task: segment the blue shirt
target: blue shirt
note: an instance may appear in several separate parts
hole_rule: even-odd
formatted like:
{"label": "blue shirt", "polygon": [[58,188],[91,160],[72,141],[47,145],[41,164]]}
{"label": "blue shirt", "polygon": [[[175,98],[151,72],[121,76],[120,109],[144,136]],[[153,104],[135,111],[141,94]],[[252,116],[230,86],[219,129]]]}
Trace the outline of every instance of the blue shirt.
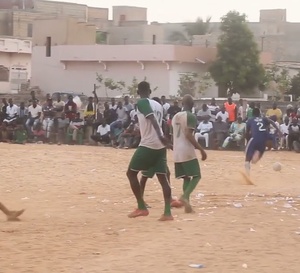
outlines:
{"label": "blue shirt", "polygon": [[251,118],[247,121],[246,128],[247,132],[251,131],[251,136],[252,138],[266,140],[268,137],[268,130],[270,123],[268,119],[264,117],[254,117],[256,118]]}

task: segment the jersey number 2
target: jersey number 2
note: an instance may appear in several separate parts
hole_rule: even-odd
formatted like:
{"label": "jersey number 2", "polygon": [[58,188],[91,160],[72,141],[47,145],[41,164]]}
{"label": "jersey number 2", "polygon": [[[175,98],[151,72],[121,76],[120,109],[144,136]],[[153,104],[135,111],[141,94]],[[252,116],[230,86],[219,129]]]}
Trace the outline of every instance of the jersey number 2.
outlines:
{"label": "jersey number 2", "polygon": [[261,122],[257,122],[257,124],[259,131],[264,132],[262,131],[266,131],[266,129],[262,127],[264,127],[264,124]]}

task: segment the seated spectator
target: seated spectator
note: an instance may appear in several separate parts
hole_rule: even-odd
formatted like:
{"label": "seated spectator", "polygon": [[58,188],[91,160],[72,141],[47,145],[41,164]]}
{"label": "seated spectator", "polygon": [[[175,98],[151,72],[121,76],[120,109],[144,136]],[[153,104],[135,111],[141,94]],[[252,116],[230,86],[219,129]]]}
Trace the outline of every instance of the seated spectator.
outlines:
{"label": "seated spectator", "polygon": [[113,134],[111,131],[111,142],[113,147],[119,146],[118,145],[118,141],[119,137],[127,127],[125,123],[123,126],[120,122],[115,129]]}
{"label": "seated spectator", "polygon": [[17,120],[18,110],[18,106],[14,104],[12,99],[9,99],[8,104],[6,108],[6,118],[2,121],[8,124],[6,125],[10,125],[13,122]]}
{"label": "seated spectator", "polygon": [[115,98],[111,98],[111,103],[109,107],[111,109],[112,109],[116,111],[116,110],[118,106],[115,101]]}
{"label": "seated spectator", "polygon": [[73,97],[74,96],[70,95],[69,94],[68,101],[65,105],[64,107],[64,111],[66,115],[66,118],[70,120],[71,121],[77,117],[77,104],[73,101]]}
{"label": "seated spectator", "polygon": [[300,125],[298,123],[298,119],[296,118],[294,118],[289,126],[289,131],[288,140],[289,150],[292,150],[294,145],[294,141],[297,142],[299,142],[300,138]]}
{"label": "seated spectator", "polygon": [[128,115],[130,114],[130,113],[134,108],[133,104],[129,102],[129,97],[127,94],[124,98],[124,108],[125,108]]}
{"label": "seated spectator", "polygon": [[225,108],[225,106],[222,106],[220,111],[216,114],[216,119],[218,119],[218,117],[221,117],[222,121],[227,123],[229,119],[229,115]]}
{"label": "seated spectator", "polygon": [[211,118],[211,112],[208,107],[207,104],[203,104],[201,109],[197,112],[197,119],[200,123],[201,122],[205,120],[210,120]]}
{"label": "seated spectator", "polygon": [[28,108],[28,118],[26,122],[26,126],[29,138],[31,135],[32,137],[32,127],[34,128],[40,120],[40,119],[42,112],[42,107],[39,105],[38,105],[36,100],[33,100],[31,105]]}
{"label": "seated spectator", "polygon": [[91,139],[97,143],[106,144],[110,144],[111,140],[110,135],[110,125],[108,124],[107,123],[105,119],[104,119],[102,123],[98,128],[96,134],[91,136]]}
{"label": "seated spectator", "polygon": [[220,116],[219,115],[216,121],[213,125],[213,129],[214,133],[217,143],[218,147],[220,148],[222,145],[224,141],[228,134],[228,125],[227,123],[222,121],[222,117]]}
{"label": "seated spectator", "polygon": [[229,135],[225,140],[222,146],[223,149],[225,149],[231,141],[232,142],[237,142],[237,145],[240,146],[242,141],[243,141],[245,136],[245,132],[246,124],[243,122],[242,117],[238,117],[237,121],[232,123],[229,130]]}
{"label": "seated spectator", "polygon": [[138,142],[139,142],[140,138],[140,132],[138,124],[134,122],[131,122],[129,126],[121,133],[118,140],[118,144],[119,144],[118,148],[126,148],[126,149],[135,147]]}
{"label": "seated spectator", "polygon": [[27,141],[27,132],[22,122],[21,121],[17,124],[14,134],[14,139],[13,139],[15,144],[25,144]]}
{"label": "seated spectator", "polygon": [[45,141],[45,131],[43,130],[43,126],[41,122],[38,122],[35,127],[34,126],[32,130],[33,138],[34,142],[40,144],[40,143],[44,143]]}
{"label": "seated spectator", "polygon": [[89,97],[88,99],[88,103],[85,109],[84,114],[84,118],[87,119],[94,119],[95,117],[96,109],[94,109],[95,107],[94,103],[94,99],[93,97]]}
{"label": "seated spectator", "polygon": [[105,102],[104,105],[103,118],[107,121],[105,122],[109,125],[113,122],[117,120],[117,118],[118,118],[115,110],[109,106],[108,102]]}
{"label": "seated spectator", "polygon": [[195,139],[198,143],[199,139],[204,139],[205,141],[205,145],[207,149],[209,146],[209,140],[210,132],[212,132],[213,128],[213,127],[212,123],[207,120],[209,119],[207,119],[201,122],[200,123],[197,128],[197,132],[195,134]]}
{"label": "seated spectator", "polygon": [[[84,125],[84,120],[80,118],[80,113],[76,113],[76,114],[74,119],[70,121],[69,130],[71,134],[72,132],[72,143],[70,144],[74,144],[78,141],[77,140],[78,133],[83,133],[83,128],[85,124]],[[67,115],[66,116],[67,118]]]}
{"label": "seated spectator", "polygon": [[50,137],[53,130],[55,113],[55,109],[51,98],[49,98],[46,105],[44,105],[42,110],[43,112],[43,129],[45,132],[46,141],[48,142],[50,141]]}
{"label": "seated spectator", "polygon": [[275,102],[274,101],[272,108],[267,110],[266,115],[267,118],[272,118],[270,117],[275,116],[277,117],[277,121],[280,122],[282,121],[282,111],[277,107],[277,103]]}
{"label": "seated spectator", "polygon": [[280,149],[284,149],[284,148],[288,149],[289,146],[288,145],[289,126],[290,121],[289,116],[285,116],[284,121],[284,123],[280,125],[280,130],[282,134],[281,138],[280,139]]}
{"label": "seated spectator", "polygon": [[125,125],[127,128],[128,115],[127,110],[123,105],[121,101],[119,101],[118,104],[118,106],[116,110],[117,116],[117,120],[113,122],[110,124],[111,132],[115,137],[115,130],[121,126],[121,128]]}
{"label": "seated spectator", "polygon": [[18,109],[18,119],[21,120],[22,123],[25,124],[28,117],[28,109],[29,108],[25,107],[25,103],[23,102],[22,102],[21,101],[20,106]]}
{"label": "seated spectator", "polygon": [[135,103],[134,108],[130,113],[130,120],[131,122],[135,122],[135,118],[137,115],[137,103],[136,105]]}
{"label": "seated spectator", "polygon": [[[276,128],[271,124],[269,130],[269,134],[270,138],[272,141],[272,148],[273,150],[277,150],[278,148],[278,133]],[[277,116],[275,115],[273,116],[271,116],[270,119],[274,121],[274,122],[277,126],[279,128],[280,126],[277,120]]]}
{"label": "seated spectator", "polygon": [[60,116],[57,120],[57,138],[56,140],[58,145],[60,145],[65,142],[66,136],[66,132],[70,122],[69,121],[66,117],[65,113],[61,113],[61,118]]}

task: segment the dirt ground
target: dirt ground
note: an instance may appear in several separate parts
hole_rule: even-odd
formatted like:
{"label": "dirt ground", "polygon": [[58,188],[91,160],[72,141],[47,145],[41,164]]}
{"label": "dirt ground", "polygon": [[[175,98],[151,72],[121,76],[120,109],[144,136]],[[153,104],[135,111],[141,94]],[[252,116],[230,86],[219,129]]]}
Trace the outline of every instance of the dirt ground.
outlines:
{"label": "dirt ground", "polygon": [[[6,222],[4,215],[0,215],[0,273],[100,273],[104,272],[169,273],[209,272],[216,273],[275,273],[279,272],[300,273],[300,155],[290,152],[267,152],[262,160],[252,171],[256,186],[245,185],[238,171],[244,167],[243,152],[208,151],[208,160],[200,165],[203,177],[191,200],[197,213],[187,216],[182,209],[173,209],[175,221],[162,223],[157,221],[163,210],[162,192],[156,179],[150,180],[146,190],[146,201],[152,206],[148,218],[130,219],[126,216],[136,205],[125,174],[133,150],[117,150],[110,148],[79,146],[19,145],[0,144],[1,174],[0,182],[1,202],[13,209],[26,209],[21,222]],[[182,181],[172,179],[173,194],[179,196],[181,192]],[[271,165],[277,161],[283,164],[282,172],[274,172]],[[189,264],[203,264],[205,268],[199,269],[189,268]],[[172,151],[168,155],[170,168],[173,175]]]}

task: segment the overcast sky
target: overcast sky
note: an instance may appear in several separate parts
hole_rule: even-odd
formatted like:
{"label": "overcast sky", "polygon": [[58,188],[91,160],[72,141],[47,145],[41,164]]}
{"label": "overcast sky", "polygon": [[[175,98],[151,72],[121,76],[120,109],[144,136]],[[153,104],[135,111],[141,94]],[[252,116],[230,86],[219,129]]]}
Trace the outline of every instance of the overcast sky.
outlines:
{"label": "overcast sky", "polygon": [[259,9],[287,9],[287,19],[291,22],[299,22],[300,20],[299,12],[300,6],[300,0],[222,0],[143,0],[64,0],[64,2],[70,2],[84,4],[91,6],[109,8],[111,12],[111,7],[115,5],[124,5],[146,7],[148,8],[148,21],[173,22],[194,21],[199,16],[203,18],[210,16],[212,16],[212,21],[219,21],[221,16],[225,14],[230,10],[236,10],[247,15],[249,21],[259,21]]}

